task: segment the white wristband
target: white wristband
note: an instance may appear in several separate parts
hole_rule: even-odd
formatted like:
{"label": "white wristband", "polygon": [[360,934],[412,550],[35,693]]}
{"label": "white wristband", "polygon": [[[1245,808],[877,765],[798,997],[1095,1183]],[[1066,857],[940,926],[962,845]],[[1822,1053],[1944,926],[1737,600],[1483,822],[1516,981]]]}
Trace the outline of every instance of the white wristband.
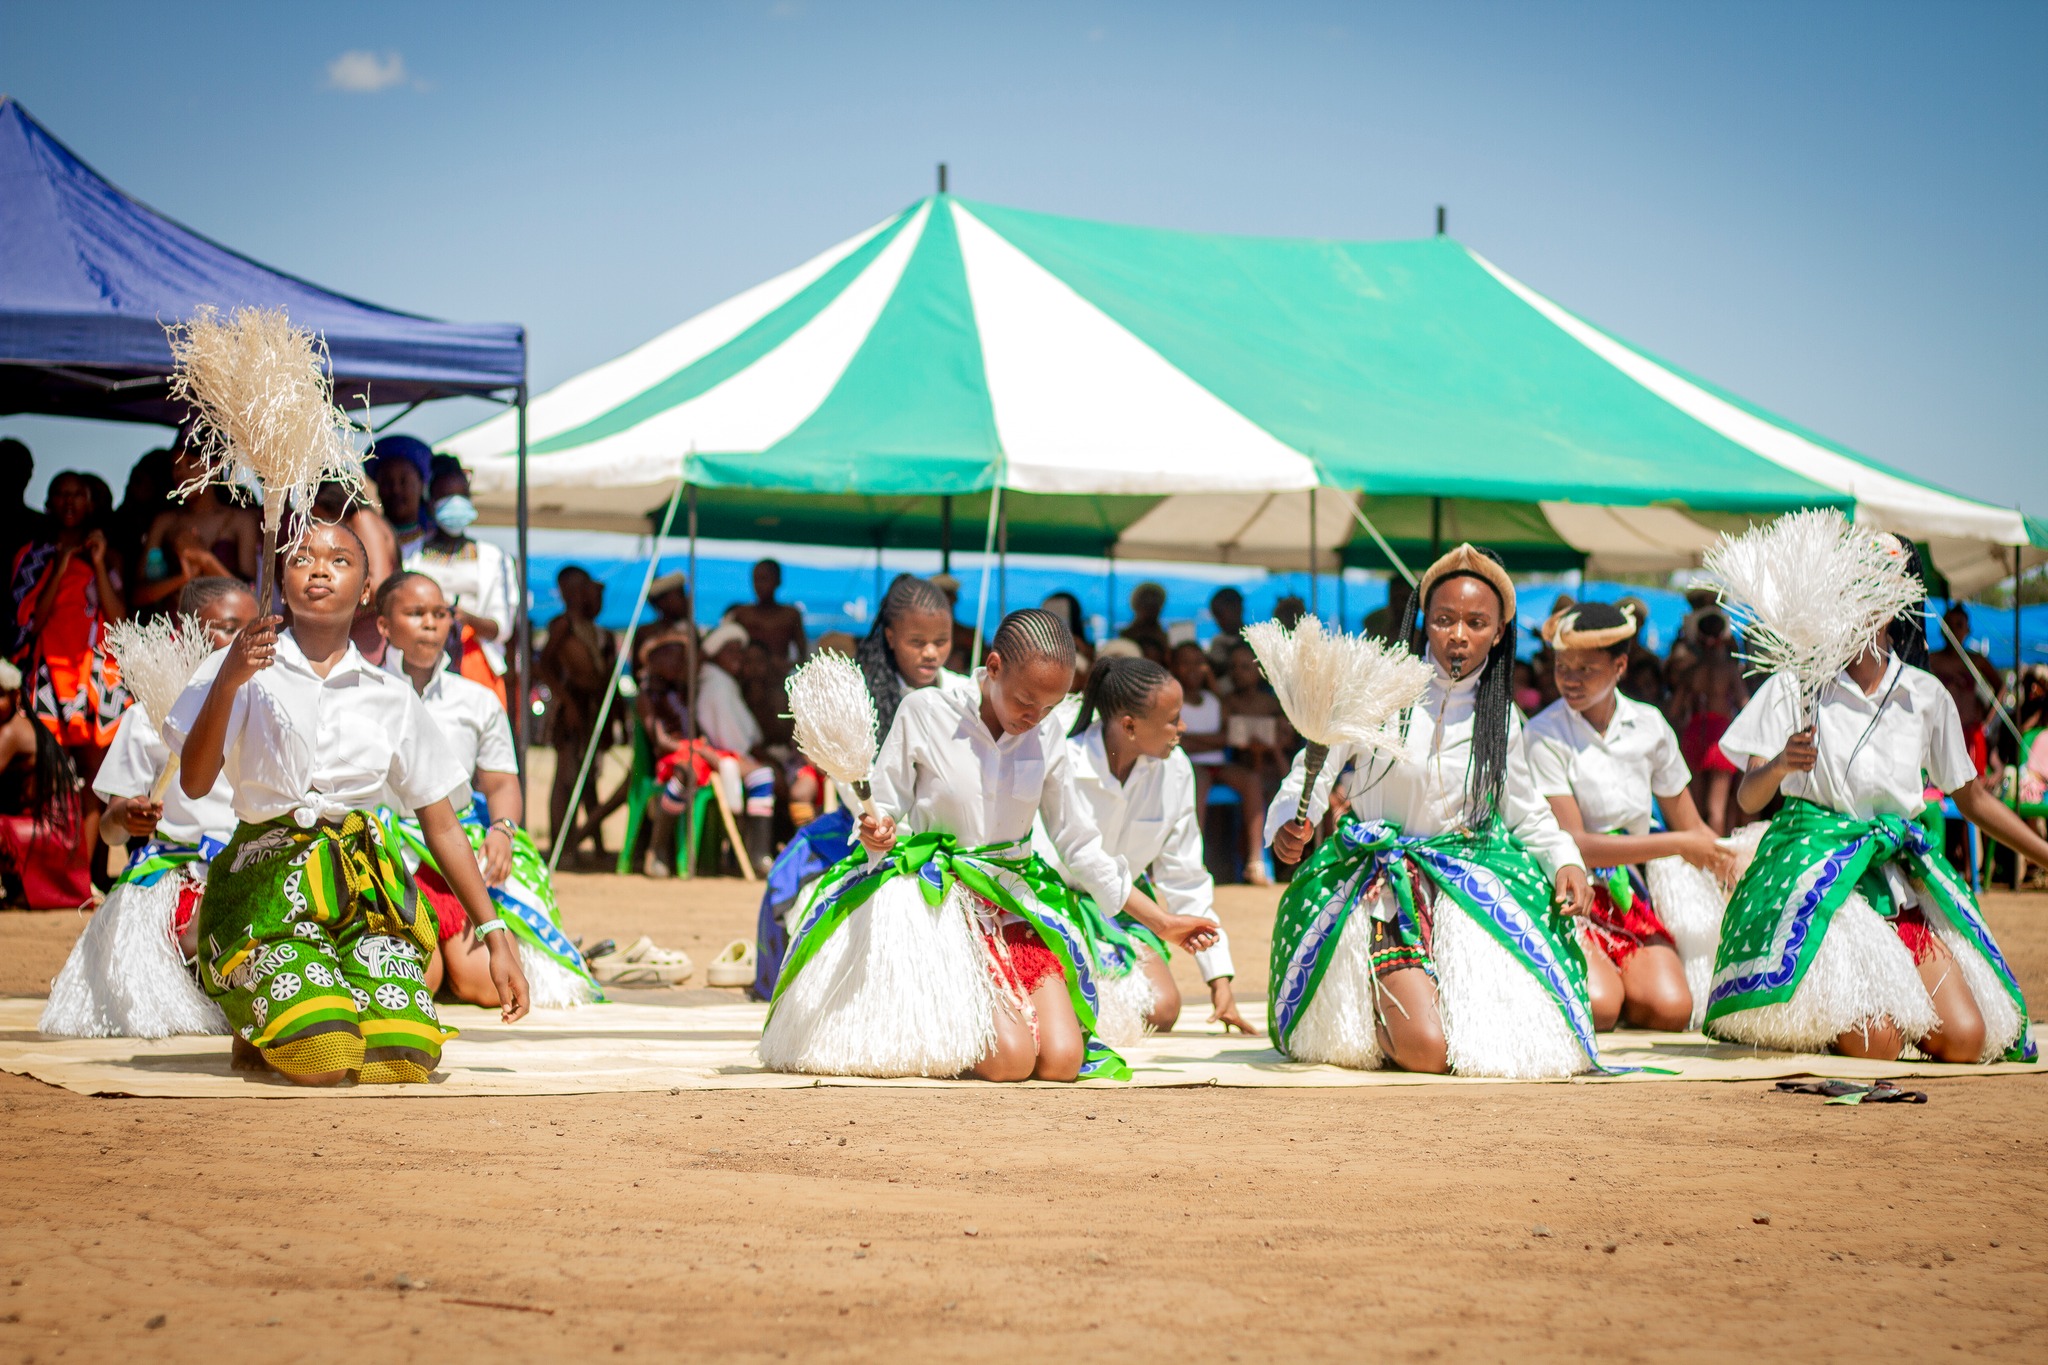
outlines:
{"label": "white wristband", "polygon": [[500,918],[493,918],[475,925],[473,933],[478,940],[484,940],[492,933],[507,928],[505,922]]}

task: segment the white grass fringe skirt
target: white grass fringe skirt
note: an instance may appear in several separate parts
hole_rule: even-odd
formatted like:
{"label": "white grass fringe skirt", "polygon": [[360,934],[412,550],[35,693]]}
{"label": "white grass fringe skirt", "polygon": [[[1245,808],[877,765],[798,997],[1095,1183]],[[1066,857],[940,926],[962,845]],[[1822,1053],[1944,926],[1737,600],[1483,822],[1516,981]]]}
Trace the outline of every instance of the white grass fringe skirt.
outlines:
{"label": "white grass fringe skirt", "polygon": [[956,883],[939,910],[926,905],[914,877],[894,877],[851,914],[779,996],[757,1050],[763,1064],[771,1070],[836,1075],[949,1077],[961,1074],[987,1056],[994,1046],[994,1012],[1000,1000],[985,939],[976,927],[972,897]]}
{"label": "white grass fringe skirt", "polygon": [[1112,976],[1105,970],[1095,974],[1098,998],[1096,1036],[1110,1046],[1120,1046],[1139,1041],[1148,1030],[1155,997],[1153,984],[1141,965],[1135,965],[1122,976]]}
{"label": "white grass fringe skirt", "polygon": [[1925,1036],[1939,1025],[1937,1014],[1908,949],[1862,894],[1853,892],[1833,916],[1810,965],[1790,1000],[1719,1017],[1713,1027],[1716,1036],[1783,1051],[1822,1053],[1828,1051],[1840,1035],[1890,1021],[1909,1042]]}
{"label": "white grass fringe skirt", "polygon": [[518,940],[519,960],[528,985],[530,1004],[536,1008],[571,1008],[595,1001],[598,995],[592,983],[528,942]]}
{"label": "white grass fringe skirt", "polygon": [[183,875],[172,873],[147,886],[125,884],[115,887],[81,934],[55,981],[38,1027],[46,1034],[77,1037],[163,1037],[182,1034],[227,1034],[229,1026],[217,1005],[204,995],[186,969],[172,933]]}
{"label": "white grass fringe skirt", "polygon": [[1681,960],[1693,1004],[1689,1027],[1696,1030],[1703,1021],[1728,897],[1713,876],[1676,856],[1653,859],[1645,865],[1645,877],[1653,905],[1671,936]]}
{"label": "white grass fringe skirt", "polygon": [[[1589,1070],[1591,1062],[1546,989],[1498,940],[1447,897],[1439,897],[1434,910],[1433,956],[1437,971],[1437,992],[1451,1069],[1458,1075],[1526,1079],[1568,1076]],[[1319,988],[1296,1025],[1288,1049],[1295,1059],[1370,1070],[1386,1065],[1376,1037],[1376,983],[1370,960],[1370,923],[1360,908],[1344,925]],[[1389,997],[1383,1009],[1399,1009]]]}

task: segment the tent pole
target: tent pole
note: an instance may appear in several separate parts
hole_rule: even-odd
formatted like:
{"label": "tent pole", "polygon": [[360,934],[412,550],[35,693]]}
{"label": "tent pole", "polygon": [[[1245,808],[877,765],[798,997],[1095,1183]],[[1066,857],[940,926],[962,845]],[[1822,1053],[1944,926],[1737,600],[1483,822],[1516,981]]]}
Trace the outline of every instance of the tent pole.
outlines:
{"label": "tent pole", "polygon": [[1308,493],[1308,583],[1309,591],[1308,614],[1312,616],[1318,615],[1319,603],[1318,554],[1316,515],[1316,489],[1312,486]]}
{"label": "tent pole", "polygon": [[[691,753],[691,761],[682,765],[685,775],[685,820],[695,808],[695,745],[698,739],[698,681],[702,665],[699,633],[698,582],[698,539],[699,535],[698,490],[693,481],[687,487],[687,599],[689,603],[688,625],[690,634],[686,737]],[[687,865],[677,870],[683,880],[694,879],[697,858],[692,856],[681,861]],[[744,848],[734,848],[734,855],[744,865],[748,856]]]}
{"label": "tent pole", "polygon": [[[567,837],[577,827],[581,798],[600,748],[610,709],[619,689],[620,681],[631,652],[622,647],[616,654],[612,670],[589,736],[564,818],[567,830],[550,830],[550,848],[547,866],[551,875],[555,871],[567,846]],[[632,612],[628,618],[627,643],[646,607],[660,554],[660,538],[671,528],[682,489],[680,483],[669,501],[653,538],[648,561]]]}
{"label": "tent pole", "polygon": [[516,544],[518,564],[518,602],[515,617],[517,636],[515,647],[517,673],[515,693],[508,700],[512,707],[523,815],[531,810],[528,786],[528,755],[531,725],[531,685],[533,662],[530,583],[528,457],[528,394],[524,382],[517,389],[517,443]]}
{"label": "tent pole", "polygon": [[953,544],[953,496],[946,495],[941,498],[941,572],[950,575]]}
{"label": "tent pole", "polygon": [[1113,541],[1108,548],[1106,558],[1107,569],[1105,627],[1104,640],[1116,638],[1117,595],[1116,546]]}
{"label": "tent pole", "polygon": [[[2015,545],[2013,551],[2013,638],[2014,660],[2012,674],[2012,687],[2015,711],[2019,708],[2022,699],[2021,690],[2022,666],[2022,625],[2021,594],[2023,563],[2023,547]],[[2019,756],[2022,764],[2027,760],[2027,754]]]}
{"label": "tent pole", "polygon": [[1432,563],[1443,554],[1442,537],[1442,499],[1438,497],[1431,497],[1431,543],[1430,554]]}
{"label": "tent pole", "polygon": [[998,592],[999,620],[1008,614],[1007,595],[1008,507],[1004,505],[1000,507],[998,527]]}
{"label": "tent pole", "polygon": [[970,668],[979,667],[982,658],[991,569],[1002,496],[1002,488],[999,482],[992,491],[984,547],[984,555],[978,599],[973,645],[970,656]]}
{"label": "tent pole", "polygon": [[1343,565],[1340,559],[1335,576],[1337,599],[1336,626],[1340,630],[1344,628],[1347,617],[1346,582]]}

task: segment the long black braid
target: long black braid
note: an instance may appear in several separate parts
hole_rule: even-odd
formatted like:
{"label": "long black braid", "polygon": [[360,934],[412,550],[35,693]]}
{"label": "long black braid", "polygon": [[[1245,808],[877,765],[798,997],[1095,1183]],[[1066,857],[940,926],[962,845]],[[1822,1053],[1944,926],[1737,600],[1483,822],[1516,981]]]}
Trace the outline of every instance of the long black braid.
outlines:
{"label": "long black braid", "polygon": [[1146,710],[1159,689],[1172,679],[1172,674],[1158,663],[1139,657],[1108,656],[1097,660],[1090,671],[1082,695],[1082,705],[1069,734],[1074,737],[1082,734],[1099,716],[1105,721],[1119,715],[1138,714]]}
{"label": "long black braid", "polygon": [[[1487,654],[1474,699],[1474,728],[1468,777],[1466,816],[1469,827],[1480,828],[1499,810],[1508,761],[1508,717],[1512,699],[1512,676],[1515,659],[1516,624],[1507,614],[1497,588],[1480,575],[1462,570],[1445,575],[1430,587],[1432,592],[1455,577],[1472,577],[1494,592],[1506,625],[1499,639]],[[1424,623],[1428,601],[1416,601],[1409,631],[1410,647],[1419,655],[1428,658],[1427,632]],[[1490,550],[1479,551],[1500,562]]]}
{"label": "long black braid", "polygon": [[35,800],[33,827],[39,831],[51,831],[68,836],[77,826],[80,810],[80,794],[83,784],[69,754],[47,727],[31,717],[36,743],[34,770]]}
{"label": "long black braid", "polygon": [[896,576],[883,598],[869,632],[857,645],[855,655],[876,706],[879,736],[888,735],[895,713],[907,691],[885,632],[909,614],[934,610],[950,619],[950,603],[941,590],[927,581],[907,573]]}
{"label": "long black braid", "polygon": [[990,643],[989,652],[1000,655],[1006,665],[1017,666],[1043,659],[1063,666],[1071,671],[1075,660],[1075,645],[1068,627],[1054,614],[1038,607],[1013,612],[1002,619]]}
{"label": "long black braid", "polygon": [[[1888,637],[1892,652],[1905,664],[1925,670],[1930,659],[1926,625],[1927,605],[1924,595],[1922,599],[1894,618],[1888,628]],[[1905,571],[1918,582],[1925,583],[1923,563],[1916,544],[1902,535],[1896,539],[1904,546]]]}

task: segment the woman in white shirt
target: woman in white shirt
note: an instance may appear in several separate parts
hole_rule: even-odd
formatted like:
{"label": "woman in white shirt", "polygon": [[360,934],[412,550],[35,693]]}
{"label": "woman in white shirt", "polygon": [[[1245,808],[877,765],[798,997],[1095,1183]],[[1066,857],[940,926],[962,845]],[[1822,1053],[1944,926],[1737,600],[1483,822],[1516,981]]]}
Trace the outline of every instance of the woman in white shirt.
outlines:
{"label": "woman in white shirt", "polygon": [[1421,616],[1410,637],[1436,668],[1424,700],[1404,719],[1403,748],[1394,756],[1333,745],[1310,796],[1306,820],[1295,818],[1306,771],[1299,755],[1267,817],[1277,858],[1299,863],[1342,772],[1351,814],[1292,880],[1281,900],[1272,947],[1271,1034],[1293,1058],[1369,1069],[1388,1064],[1407,1070],[1507,1077],[1567,1076],[1599,1066],[1581,955],[1569,916],[1586,914],[1591,896],[1578,850],[1533,788],[1510,695],[1515,588],[1496,558],[1463,544],[1431,565],[1417,587]]}
{"label": "woman in white shirt", "polygon": [[467,777],[411,686],[365,661],[349,640],[355,609],[367,600],[366,552],[355,534],[333,523],[312,522],[278,575],[294,624],[281,632],[279,617],[261,618],[201,665],[164,726],[164,742],[180,757],[179,780],[187,797],[202,797],[226,774],[238,828],[211,865],[200,913],[200,982],[235,1028],[234,1065],[271,1068],[298,1085],[426,1082],[437,1064],[444,1038],[423,974],[438,938],[434,918],[376,812],[386,806],[414,810],[426,842],[487,946],[507,1022],[527,1013],[527,989],[516,953],[496,916],[448,797],[467,788]]}
{"label": "woman in white shirt", "polygon": [[[377,588],[377,624],[388,645],[384,667],[411,683],[469,780],[450,799],[494,905],[514,935],[534,1006],[569,1007],[603,998],[574,944],[565,936],[547,867],[521,824],[522,802],[515,745],[506,713],[490,689],[450,670],[445,645],[455,618],[438,582],[425,574],[401,570]],[[493,1007],[501,1003],[489,969],[489,954],[426,844],[417,818],[410,811],[395,811],[394,825],[421,890],[435,909],[441,943],[426,972],[427,989],[436,991],[444,980],[458,1000]],[[485,811],[475,809],[480,795]]]}
{"label": "woman in white shirt", "polygon": [[968,1073],[989,1081],[1129,1075],[1127,1066],[1093,1034],[1099,1001],[1098,970],[1069,888],[1030,848],[1033,819],[1039,815],[1073,878],[1102,905],[1128,910],[1169,941],[1205,948],[1215,933],[1209,922],[1164,914],[1134,886],[1125,865],[1105,850],[1092,818],[1070,789],[1065,738],[1052,714],[1072,681],[1073,643],[1057,616],[1034,608],[1003,619],[971,696],[929,687],[904,697],[878,757],[871,790],[880,818],[863,815],[858,828],[867,856],[850,855],[806,893],[759,1050],[770,1069],[838,1074],[947,1076]]}
{"label": "woman in white shirt", "polygon": [[[1561,697],[1529,721],[1523,739],[1534,784],[1592,869],[1593,907],[1582,934],[1595,1027],[1605,1032],[1621,1020],[1647,1029],[1682,1030],[1696,1026],[1702,1016],[1735,856],[1703,822],[1688,792],[1691,778],[1676,735],[1662,713],[1619,692],[1638,625],[1634,615],[1611,603],[1582,603],[1546,623],[1542,633],[1555,652],[1554,676]],[[1652,810],[1660,805],[1668,829],[1651,833]]]}
{"label": "woman in white shirt", "polygon": [[[1920,665],[1927,657],[1922,617],[1917,607],[1891,624],[1821,692],[1813,718],[1803,716],[1799,684],[1790,674],[1773,675],[1755,695],[1720,740],[1724,753],[1748,766],[1736,793],[1743,810],[1758,813],[1778,794],[1785,797],[1733,895],[1724,923],[1704,1028],[1712,1036],[1774,1048],[1892,1059],[1908,1044],[1940,1061],[2034,1060],[2024,999],[1965,882],[1917,824],[1929,785],[1951,795],[1963,816],[2032,860],[2048,860],[2048,844],[1978,782],[1951,694]],[[1918,572],[1910,547],[1900,546],[1909,572]]]}
{"label": "woman in white shirt", "polygon": [[[1240,1015],[1233,994],[1234,965],[1214,905],[1214,884],[1205,864],[1193,766],[1179,744],[1184,728],[1181,684],[1164,667],[1143,658],[1104,657],[1091,670],[1080,711],[1067,738],[1068,768],[1075,791],[1090,810],[1107,851],[1123,860],[1147,894],[1167,912],[1216,923],[1216,941],[1194,955],[1213,1002],[1210,1020],[1249,1034],[1258,1031]],[[1181,995],[1168,967],[1166,943],[1140,921],[1120,913],[1106,917],[1089,897],[1083,903],[1113,949],[1137,958],[1138,971],[1150,987],[1145,1023],[1161,1032],[1173,1029],[1181,1010]]]}
{"label": "woman in white shirt", "polygon": [[[38,1028],[46,1034],[89,1037],[227,1033],[227,1023],[219,1008],[199,990],[185,964],[196,945],[198,912],[210,859],[225,846],[236,825],[228,782],[220,777],[203,797],[191,798],[174,782],[157,802],[150,797],[171,755],[142,706],[128,707],[92,784],[107,805],[100,824],[101,837],[112,846],[128,845],[127,865],[79,938],[54,982]],[[224,647],[257,612],[253,595],[236,579],[209,576],[188,582],[179,594],[178,610],[208,632],[216,649]]]}

